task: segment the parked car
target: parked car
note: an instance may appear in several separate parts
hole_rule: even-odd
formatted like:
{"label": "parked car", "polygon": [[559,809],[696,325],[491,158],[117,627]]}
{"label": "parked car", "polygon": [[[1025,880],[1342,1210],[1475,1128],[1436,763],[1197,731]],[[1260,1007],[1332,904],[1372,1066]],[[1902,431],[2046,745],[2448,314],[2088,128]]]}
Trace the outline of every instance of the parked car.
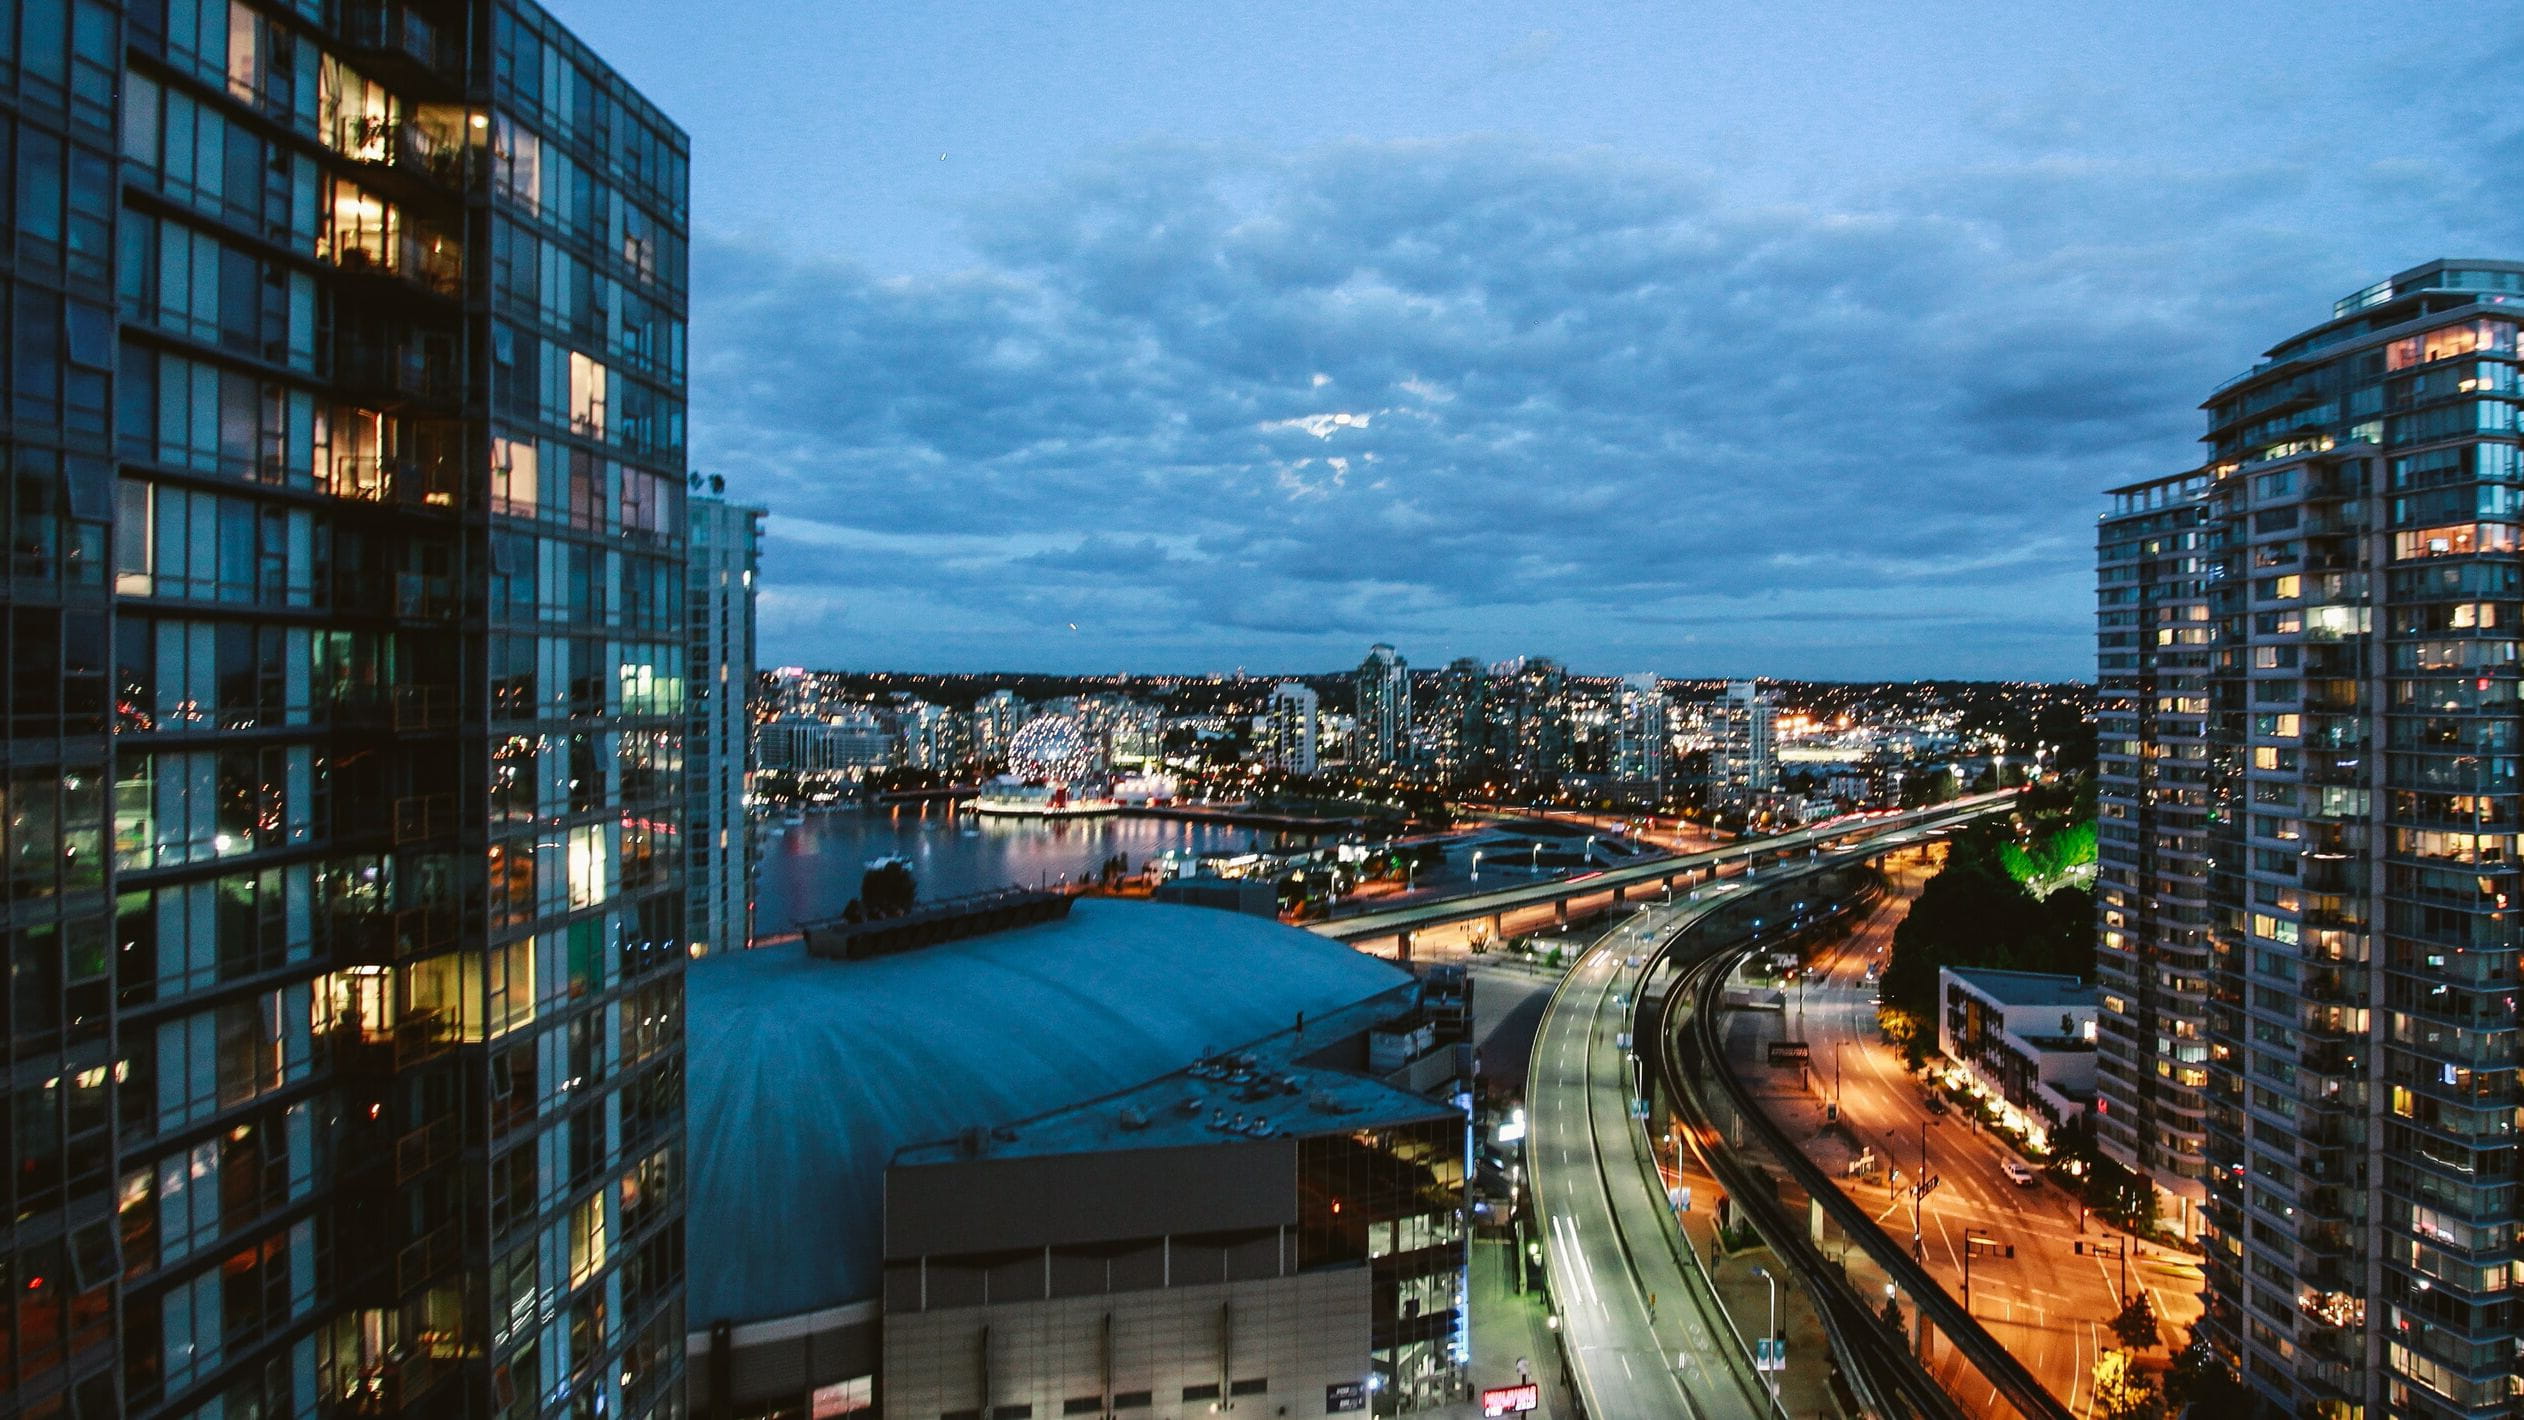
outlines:
{"label": "parked car", "polygon": [[2011,1158],[2002,1161],[2001,1168],[2006,1177],[2020,1187],[2031,1187],[2038,1182],[2038,1174],[2021,1160]]}

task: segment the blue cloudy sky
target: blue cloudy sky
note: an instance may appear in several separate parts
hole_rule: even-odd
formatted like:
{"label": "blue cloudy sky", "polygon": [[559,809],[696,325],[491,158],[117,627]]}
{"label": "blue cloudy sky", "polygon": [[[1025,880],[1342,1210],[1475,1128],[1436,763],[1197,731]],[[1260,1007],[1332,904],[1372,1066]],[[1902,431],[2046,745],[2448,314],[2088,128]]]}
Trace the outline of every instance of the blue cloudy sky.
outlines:
{"label": "blue cloudy sky", "polygon": [[2091,672],[2089,560],[2099,489],[2192,463],[2199,398],[2353,288],[2436,255],[2524,256],[2515,26],[2409,3],[1653,3],[969,3],[965,0],[553,0],[554,10],[689,129],[694,146],[693,462],[772,510],[761,620],[767,661],[875,668],[1201,671],[1333,668],[1390,639],[1417,663],[1546,652],[1588,672],[2071,678]]}

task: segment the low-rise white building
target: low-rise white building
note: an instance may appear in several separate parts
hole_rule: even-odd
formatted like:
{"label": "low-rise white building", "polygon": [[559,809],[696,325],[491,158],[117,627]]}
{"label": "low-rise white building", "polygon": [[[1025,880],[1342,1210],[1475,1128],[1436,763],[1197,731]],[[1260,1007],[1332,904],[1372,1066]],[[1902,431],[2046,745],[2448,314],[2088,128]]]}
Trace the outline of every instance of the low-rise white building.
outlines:
{"label": "low-rise white building", "polygon": [[1975,1090],[1998,1106],[2002,1120],[2040,1147],[2048,1147],[2051,1132],[2085,1112],[2094,1101],[2098,994],[2094,985],[2072,975],[1947,966],[1939,971],[1939,1045],[1942,1053]]}

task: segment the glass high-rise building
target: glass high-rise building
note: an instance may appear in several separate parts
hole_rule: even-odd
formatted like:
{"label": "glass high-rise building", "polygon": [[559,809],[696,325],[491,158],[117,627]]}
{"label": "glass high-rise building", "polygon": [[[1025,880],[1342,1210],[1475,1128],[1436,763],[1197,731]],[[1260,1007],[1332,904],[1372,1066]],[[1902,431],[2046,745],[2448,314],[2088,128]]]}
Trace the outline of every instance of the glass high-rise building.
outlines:
{"label": "glass high-rise building", "polygon": [[669,1415],[682,1407],[683,558],[686,139],[539,9],[512,1],[26,0],[0,8],[0,149],[9,155],[5,260],[8,692],[3,775],[9,1064],[0,1301],[0,1413],[33,1416]]}
{"label": "glass high-rise building", "polygon": [[1735,805],[1748,804],[1776,783],[1776,706],[1754,681],[1729,682],[1718,705],[1718,740],[1712,759],[1713,799]]}
{"label": "glass high-rise building", "polygon": [[2524,326],[2524,263],[2435,261],[2358,292],[2207,400],[2209,460],[2201,469],[2116,490],[2099,538],[2101,796],[2099,1144],[2168,1193],[2176,1221],[2199,1228],[2208,1261],[2205,1333],[2284,1414],[2327,1416],[2512,1416],[2519,1402],[2520,1204],[2517,844],[2524,807],[2517,628],[2524,609],[2524,459],[2518,451],[2518,330]]}
{"label": "glass high-rise building", "polygon": [[1394,769],[1412,762],[1412,685],[1407,661],[1390,645],[1381,643],[1371,647],[1369,654],[1354,673],[1356,738],[1351,757],[1354,767],[1365,769]]}
{"label": "glass high-rise building", "polygon": [[1624,678],[1613,701],[1614,736],[1612,774],[1626,784],[1646,786],[1652,794],[1661,788],[1668,775],[1670,760],[1666,702],[1660,679],[1651,672]]}
{"label": "glass high-rise building", "polygon": [[1439,673],[1424,734],[1432,766],[1442,779],[1454,782],[1469,780],[1496,762],[1490,721],[1488,673],[1482,662],[1469,656],[1455,659]]}
{"label": "glass high-rise building", "polygon": [[685,928],[694,954],[747,948],[752,934],[752,908],[760,848],[746,801],[751,779],[756,675],[757,579],[763,510],[722,498],[723,483],[713,475],[707,496],[696,491],[688,500],[687,591],[691,684],[687,689],[688,731],[684,746],[689,788],[682,827],[690,902]]}
{"label": "glass high-rise building", "polygon": [[1312,689],[1294,682],[1282,682],[1275,687],[1259,723],[1263,763],[1274,769],[1300,777],[1313,775],[1317,768],[1319,697]]}

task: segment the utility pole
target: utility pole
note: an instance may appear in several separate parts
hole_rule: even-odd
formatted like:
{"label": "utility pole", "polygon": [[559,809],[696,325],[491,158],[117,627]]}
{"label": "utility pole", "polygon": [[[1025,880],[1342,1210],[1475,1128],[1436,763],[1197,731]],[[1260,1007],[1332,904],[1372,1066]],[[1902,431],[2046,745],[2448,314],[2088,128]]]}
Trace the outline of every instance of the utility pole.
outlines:
{"label": "utility pole", "polygon": [[1985,1248],[1994,1255],[2009,1257],[2014,1255],[2013,1245],[2000,1243],[1987,1229],[1966,1226],[1964,1233],[1962,1302],[1968,1316],[1971,1308],[1971,1265],[1976,1253]]}
{"label": "utility pole", "polygon": [[1913,1196],[1913,1258],[1915,1262],[1924,1262],[1924,1246],[1922,1228],[1922,1211],[1925,1195],[1931,1179],[1928,1129],[1930,1121],[1923,1117],[1920,1130],[1921,1144],[1921,1165]]}

